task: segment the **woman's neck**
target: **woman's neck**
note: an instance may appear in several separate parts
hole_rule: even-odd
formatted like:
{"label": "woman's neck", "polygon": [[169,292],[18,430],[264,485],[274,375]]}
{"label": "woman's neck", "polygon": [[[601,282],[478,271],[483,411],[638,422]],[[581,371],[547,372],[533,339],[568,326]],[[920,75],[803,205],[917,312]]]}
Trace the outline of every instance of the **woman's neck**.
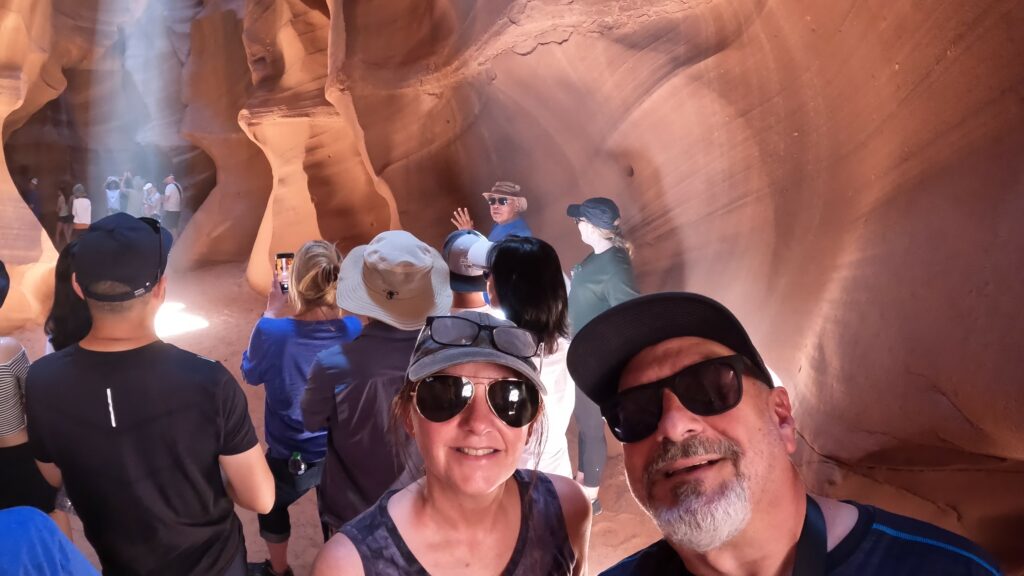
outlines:
{"label": "woman's neck", "polygon": [[324,305],[323,306],[313,307],[300,314],[294,316],[295,320],[308,321],[312,321],[333,320],[339,317],[340,311],[335,305]]}
{"label": "woman's neck", "polygon": [[492,492],[484,495],[470,496],[451,489],[438,480],[431,482],[428,476],[422,482],[419,488],[417,502],[421,512],[427,515],[435,525],[451,527],[455,531],[473,531],[492,526],[502,518],[507,518],[508,497],[513,497],[517,507],[519,502],[518,487],[515,478],[511,477]]}
{"label": "woman's neck", "polygon": [[592,247],[595,254],[600,254],[610,249],[614,246],[613,242],[609,239],[601,237],[603,238],[596,238],[589,242],[590,246]]}

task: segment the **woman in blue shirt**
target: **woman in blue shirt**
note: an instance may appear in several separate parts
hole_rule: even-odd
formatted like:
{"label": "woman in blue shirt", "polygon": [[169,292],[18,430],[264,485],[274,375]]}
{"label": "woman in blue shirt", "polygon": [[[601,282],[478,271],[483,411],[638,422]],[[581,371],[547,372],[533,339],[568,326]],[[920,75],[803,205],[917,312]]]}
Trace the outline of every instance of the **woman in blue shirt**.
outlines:
{"label": "woman in blue shirt", "polygon": [[250,566],[250,574],[291,575],[287,559],[287,546],[290,533],[289,506],[312,488],[318,489],[327,445],[326,431],[307,432],[302,425],[301,398],[310,370],[317,354],[325,349],[353,340],[361,332],[361,323],[354,317],[341,317],[335,299],[341,256],[333,245],[323,240],[307,242],[297,253],[292,270],[289,293],[282,293],[276,273],[268,300],[267,312],[255,325],[248,348],[243,355],[241,370],[246,381],[254,385],[263,384],[266,392],[265,417],[265,437],[268,447],[266,458],[275,478],[276,498],[274,507],[269,514],[258,516],[261,537],[266,541],[270,558],[263,563]]}

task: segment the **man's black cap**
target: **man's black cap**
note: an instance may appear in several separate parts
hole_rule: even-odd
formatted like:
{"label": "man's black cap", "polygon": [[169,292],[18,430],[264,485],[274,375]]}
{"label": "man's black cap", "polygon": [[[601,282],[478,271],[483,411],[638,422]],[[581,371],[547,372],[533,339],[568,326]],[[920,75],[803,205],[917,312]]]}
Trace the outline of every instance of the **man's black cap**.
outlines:
{"label": "man's black cap", "polygon": [[[93,223],[81,237],[74,257],[73,268],[78,283],[87,298],[98,301],[111,302],[123,302],[142,296],[151,291],[165,271],[173,237],[154,220],[149,218],[136,218],[124,213],[116,213]],[[101,281],[111,281],[127,285],[131,290],[121,294],[97,294],[90,291],[90,287]]]}
{"label": "man's black cap", "polygon": [[621,374],[630,360],[643,349],[669,339],[687,336],[700,337],[720,343],[746,358],[753,365],[754,376],[770,387],[773,385],[770,373],[743,327],[731,312],[718,302],[701,295],[683,292],[665,292],[638,297],[606,310],[584,326],[573,339],[567,354],[568,369],[577,386],[595,403],[602,406],[616,395]]}
{"label": "man's black cap", "polygon": [[1,260],[0,262],[0,307],[2,307],[8,295],[10,287],[10,278],[5,265]]}
{"label": "man's black cap", "polygon": [[586,199],[582,204],[570,204],[567,209],[567,216],[574,218],[582,218],[596,227],[607,230],[615,230],[618,226],[620,215],[620,210],[612,199],[600,197]]}

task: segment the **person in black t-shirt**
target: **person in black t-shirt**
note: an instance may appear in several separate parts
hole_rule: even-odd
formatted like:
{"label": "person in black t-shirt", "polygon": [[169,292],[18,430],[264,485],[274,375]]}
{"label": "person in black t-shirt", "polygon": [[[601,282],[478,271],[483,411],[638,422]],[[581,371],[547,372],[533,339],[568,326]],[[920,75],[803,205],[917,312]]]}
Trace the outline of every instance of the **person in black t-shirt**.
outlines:
{"label": "person in black t-shirt", "polygon": [[158,340],[154,327],[155,315],[166,294],[165,268],[172,238],[157,222],[118,213],[96,222],[80,240],[73,265],[75,290],[86,299],[94,322],[82,341],[37,361],[28,372],[26,391],[30,443],[41,472],[53,486],[65,485],[106,573],[132,575],[245,575],[245,539],[232,502],[262,514],[272,509],[275,485],[248,415],[246,399],[232,375],[220,364]]}
{"label": "person in black t-shirt", "polygon": [[575,382],[600,408],[614,436],[622,442],[626,474],[632,493],[666,537],[605,571],[604,575],[775,574],[854,576],[867,575],[999,575],[996,565],[975,543],[935,526],[861,504],[809,495],[789,455],[796,449],[796,429],[787,390],[773,386],[770,373],[741,324],[724,306],[708,298],[690,293],[658,293],[631,300],[600,314],[577,333],[569,349],[567,363]]}

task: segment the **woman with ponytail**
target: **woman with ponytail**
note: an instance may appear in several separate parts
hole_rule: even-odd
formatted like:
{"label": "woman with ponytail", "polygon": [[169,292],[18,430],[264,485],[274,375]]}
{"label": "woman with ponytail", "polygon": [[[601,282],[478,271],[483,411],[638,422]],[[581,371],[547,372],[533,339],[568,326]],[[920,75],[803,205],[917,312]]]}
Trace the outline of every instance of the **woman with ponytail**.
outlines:
{"label": "woman with ponytail", "polygon": [[[570,335],[574,336],[597,315],[616,305],[639,295],[635,287],[632,263],[632,246],[624,237],[620,228],[620,212],[615,202],[607,198],[596,197],[568,206],[567,215],[575,220],[583,242],[592,248],[594,252],[573,268],[568,304]],[[601,476],[607,458],[603,419],[598,406],[577,389],[574,414],[579,432],[579,463],[576,477],[593,503],[594,513],[600,513],[601,508],[597,499]]]}
{"label": "woman with ponytail", "polygon": [[247,383],[265,386],[265,437],[268,448],[266,457],[275,480],[276,500],[271,513],[258,516],[261,537],[266,541],[270,558],[261,564],[250,565],[250,574],[280,575],[291,574],[287,558],[287,546],[290,533],[289,506],[313,487],[318,491],[327,445],[327,431],[308,432],[303,428],[301,400],[310,370],[318,353],[334,346],[349,342],[360,334],[362,326],[356,317],[341,317],[335,298],[342,256],[333,245],[323,240],[307,242],[296,254],[292,269],[290,290],[283,294],[277,278],[273,279],[266,312],[254,327],[248,348],[243,354],[241,371]]}

